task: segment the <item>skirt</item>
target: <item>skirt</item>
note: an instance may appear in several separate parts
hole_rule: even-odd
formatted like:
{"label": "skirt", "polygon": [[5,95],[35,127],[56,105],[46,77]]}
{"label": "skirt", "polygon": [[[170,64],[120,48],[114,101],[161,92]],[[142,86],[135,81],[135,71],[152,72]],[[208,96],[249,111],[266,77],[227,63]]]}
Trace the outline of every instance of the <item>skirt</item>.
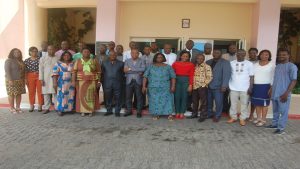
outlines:
{"label": "skirt", "polygon": [[269,84],[254,84],[253,86],[253,90],[251,98],[251,101],[252,105],[257,106],[269,106],[270,102],[270,98],[268,94],[268,92],[270,89],[271,85]]}
{"label": "skirt", "polygon": [[13,82],[13,84],[9,84],[8,80],[6,80],[6,85],[7,95],[10,96],[15,96],[19,95],[24,94],[26,93],[25,84],[25,80],[12,80]]}

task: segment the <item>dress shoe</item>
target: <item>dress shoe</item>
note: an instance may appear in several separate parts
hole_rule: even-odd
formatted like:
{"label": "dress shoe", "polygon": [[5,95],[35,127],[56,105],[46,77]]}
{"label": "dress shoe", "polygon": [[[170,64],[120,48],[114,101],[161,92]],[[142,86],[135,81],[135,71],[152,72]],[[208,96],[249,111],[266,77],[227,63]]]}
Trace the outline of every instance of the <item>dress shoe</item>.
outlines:
{"label": "dress shoe", "polygon": [[207,119],[202,117],[198,119],[198,122],[203,122]]}
{"label": "dress shoe", "polygon": [[241,126],[245,126],[246,125],[246,121],[241,119],[240,120],[240,124]]}
{"label": "dress shoe", "polygon": [[188,111],[192,112],[193,111],[192,107],[188,107],[187,110]]}
{"label": "dress shoe", "polygon": [[180,114],[179,117],[179,119],[184,119],[185,118],[184,114]]}
{"label": "dress shoe", "polygon": [[51,111],[49,109],[45,111],[44,110],[43,114],[47,114]]}
{"label": "dress shoe", "polygon": [[271,129],[276,129],[277,127],[278,126],[269,125],[264,128]]}
{"label": "dress shoe", "polygon": [[228,123],[232,123],[236,122],[236,120],[232,118],[231,118],[226,122]]}
{"label": "dress shoe", "polygon": [[62,112],[58,112],[56,113],[60,116],[63,116],[63,113]]}
{"label": "dress shoe", "polygon": [[105,116],[109,116],[113,114],[112,112],[107,112],[103,115]]}
{"label": "dress shoe", "polygon": [[116,118],[117,117],[120,117],[120,113],[115,113]]}
{"label": "dress shoe", "polygon": [[216,117],[213,117],[213,122],[217,123],[218,121],[219,123],[220,118]]}
{"label": "dress shoe", "polygon": [[187,117],[189,119],[193,119],[198,117],[199,116],[195,113],[194,112],[191,116]]}
{"label": "dress shoe", "polygon": [[142,114],[141,113],[137,113],[136,117],[139,118],[143,117],[142,116]]}
{"label": "dress shoe", "polygon": [[124,115],[124,117],[131,116],[132,114],[132,112],[126,112]]}

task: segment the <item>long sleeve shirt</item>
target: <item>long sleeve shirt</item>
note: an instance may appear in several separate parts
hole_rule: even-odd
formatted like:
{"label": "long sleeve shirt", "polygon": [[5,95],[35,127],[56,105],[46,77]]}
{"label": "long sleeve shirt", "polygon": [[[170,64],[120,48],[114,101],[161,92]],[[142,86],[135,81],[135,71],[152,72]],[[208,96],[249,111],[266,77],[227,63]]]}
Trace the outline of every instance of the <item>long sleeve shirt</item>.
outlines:
{"label": "long sleeve shirt", "polygon": [[172,66],[174,70],[176,75],[179,76],[188,76],[189,78],[189,84],[192,85],[193,85],[194,77],[194,72],[195,68],[194,64],[190,62],[186,62],[176,61]]}

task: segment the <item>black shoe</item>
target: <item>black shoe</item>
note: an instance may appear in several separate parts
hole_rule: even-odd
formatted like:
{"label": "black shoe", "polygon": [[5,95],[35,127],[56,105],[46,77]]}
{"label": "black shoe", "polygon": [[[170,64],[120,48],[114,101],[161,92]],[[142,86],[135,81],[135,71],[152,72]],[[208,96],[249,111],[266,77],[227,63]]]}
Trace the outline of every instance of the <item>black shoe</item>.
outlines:
{"label": "black shoe", "polygon": [[280,135],[285,133],[284,130],[276,129],[274,132],[274,134]]}
{"label": "black shoe", "polygon": [[198,122],[204,122],[206,119],[207,118],[199,118]]}
{"label": "black shoe", "polygon": [[199,116],[195,113],[192,113],[192,115],[186,118],[190,119],[193,119],[198,117]]}
{"label": "black shoe", "polygon": [[61,116],[65,115],[61,112],[58,112],[56,113],[60,116]]}
{"label": "black shoe", "polygon": [[271,129],[277,129],[277,126],[269,125],[264,128]]}
{"label": "black shoe", "polygon": [[115,117],[120,117],[120,113],[115,113]]}
{"label": "black shoe", "polygon": [[193,111],[192,107],[188,107],[187,110],[188,111],[192,112]]}
{"label": "black shoe", "polygon": [[112,112],[107,112],[103,115],[105,116],[109,116],[113,114]]}
{"label": "black shoe", "polygon": [[126,112],[124,115],[124,117],[131,116],[132,114],[132,112]]}
{"label": "black shoe", "polygon": [[47,110],[43,112],[43,114],[47,114],[51,111],[49,110]]}
{"label": "black shoe", "polygon": [[143,117],[142,116],[142,114],[141,113],[137,113],[136,117],[139,118]]}

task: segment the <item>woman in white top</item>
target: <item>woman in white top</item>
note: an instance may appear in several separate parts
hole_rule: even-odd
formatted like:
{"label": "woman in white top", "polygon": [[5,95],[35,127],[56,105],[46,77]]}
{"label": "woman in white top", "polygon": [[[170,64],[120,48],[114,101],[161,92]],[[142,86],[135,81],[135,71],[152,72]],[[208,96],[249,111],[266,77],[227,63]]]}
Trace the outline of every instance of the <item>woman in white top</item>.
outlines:
{"label": "woman in white top", "polygon": [[271,52],[268,50],[262,50],[259,54],[258,59],[258,63],[254,64],[254,82],[252,95],[251,100],[251,102],[256,108],[257,119],[253,122],[259,127],[264,126],[266,122],[266,118],[268,110],[268,107],[270,103],[270,93],[272,86],[274,71],[275,65],[274,65],[270,62],[271,60]]}

